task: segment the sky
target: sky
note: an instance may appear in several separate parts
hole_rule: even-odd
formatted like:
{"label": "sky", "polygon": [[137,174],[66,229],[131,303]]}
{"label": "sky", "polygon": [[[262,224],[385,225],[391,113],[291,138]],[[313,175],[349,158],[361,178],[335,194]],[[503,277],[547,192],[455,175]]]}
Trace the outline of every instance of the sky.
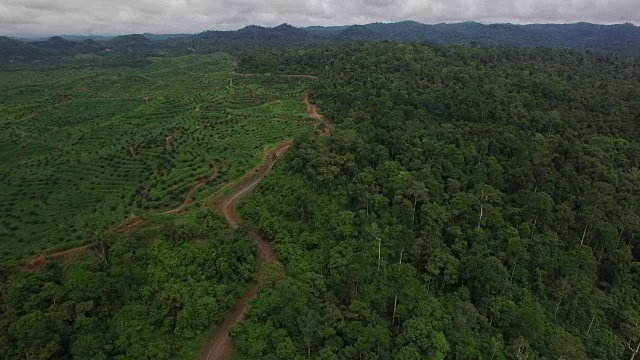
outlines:
{"label": "sky", "polygon": [[110,35],[147,32],[156,33],[196,33],[205,30],[235,30],[250,24],[269,26],[287,23],[297,26],[324,25],[344,25],[411,20],[428,23],[475,21],[485,23],[570,23],[582,21],[605,24],[629,22],[640,25],[640,0],[0,0],[0,35],[15,36],[32,36],[69,34],[88,35]]}

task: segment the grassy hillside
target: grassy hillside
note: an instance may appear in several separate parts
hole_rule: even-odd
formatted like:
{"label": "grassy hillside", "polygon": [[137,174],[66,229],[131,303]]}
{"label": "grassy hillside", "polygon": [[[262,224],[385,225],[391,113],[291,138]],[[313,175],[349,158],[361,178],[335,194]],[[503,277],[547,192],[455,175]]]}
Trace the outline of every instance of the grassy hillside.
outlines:
{"label": "grassy hillside", "polygon": [[[133,214],[167,211],[180,205],[196,182],[207,180],[206,184],[190,194],[195,202],[207,198],[224,183],[240,176],[257,164],[268,146],[312,130],[303,120],[305,108],[301,101],[303,91],[310,80],[275,76],[245,77],[233,73],[234,57],[222,54],[153,59],[151,65],[141,68],[118,68],[75,70],[65,69],[0,73],[0,210],[0,259],[22,257],[40,250],[73,245],[82,241],[85,224],[91,223],[105,229],[116,227]],[[219,174],[214,178],[214,166]]]}

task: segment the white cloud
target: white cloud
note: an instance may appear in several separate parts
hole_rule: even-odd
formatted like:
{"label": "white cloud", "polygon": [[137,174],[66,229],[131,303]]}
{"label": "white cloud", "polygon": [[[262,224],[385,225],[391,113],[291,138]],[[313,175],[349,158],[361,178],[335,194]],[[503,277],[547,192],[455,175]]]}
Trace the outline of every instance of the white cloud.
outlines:
{"label": "white cloud", "polygon": [[342,25],[359,23],[400,21],[409,19],[429,23],[467,21],[528,23],[541,22],[569,22],[586,21],[600,23],[640,22],[640,7],[635,0],[271,0],[267,1],[259,0],[0,0],[0,35],[104,34],[115,34],[148,32],[161,33],[194,33],[209,29],[237,29],[249,24],[271,26],[286,22],[297,26],[318,25]]}

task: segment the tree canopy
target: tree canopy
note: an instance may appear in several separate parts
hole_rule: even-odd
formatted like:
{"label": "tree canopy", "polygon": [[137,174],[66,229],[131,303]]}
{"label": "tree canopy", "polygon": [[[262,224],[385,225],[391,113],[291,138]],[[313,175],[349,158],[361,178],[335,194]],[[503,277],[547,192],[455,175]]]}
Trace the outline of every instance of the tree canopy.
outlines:
{"label": "tree canopy", "polygon": [[43,270],[35,273],[14,273],[0,279],[4,307],[0,307],[0,359],[175,359],[184,352],[183,347],[221,320],[254,275],[253,243],[251,238],[242,232],[230,233],[224,220],[210,213],[202,213],[188,222],[176,223],[167,222],[158,229],[141,231],[110,237],[91,230],[86,237],[96,240],[95,250],[79,253],[75,259],[65,262],[49,261]]}
{"label": "tree canopy", "polygon": [[262,289],[244,322],[233,331],[238,358],[287,359],[617,359],[630,357],[640,339],[638,330],[640,249],[636,244],[640,228],[639,168],[640,140],[638,97],[640,66],[637,60],[561,50],[373,43],[322,49],[254,54],[239,61],[243,72],[310,73],[319,77],[308,93],[324,115],[339,124],[331,138],[301,138],[243,208],[247,216],[275,241],[282,269],[277,281]]}

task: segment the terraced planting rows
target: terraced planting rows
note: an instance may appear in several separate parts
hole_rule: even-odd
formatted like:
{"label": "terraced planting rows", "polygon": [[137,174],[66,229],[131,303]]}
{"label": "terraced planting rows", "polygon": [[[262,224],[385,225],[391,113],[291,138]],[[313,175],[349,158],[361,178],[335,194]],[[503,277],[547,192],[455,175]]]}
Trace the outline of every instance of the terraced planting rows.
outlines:
{"label": "terraced planting rows", "polygon": [[[245,77],[233,74],[233,57],[223,54],[155,59],[153,64],[144,68],[125,68],[78,70],[61,69],[33,72],[0,73],[0,250],[0,259],[23,257],[41,250],[75,245],[86,240],[83,235],[87,226],[109,229],[122,223],[133,214],[167,211],[181,205],[190,191],[192,207],[212,194],[224,183],[239,177],[258,163],[266,150],[281,141],[313,130],[306,120],[302,94],[310,79],[269,76]],[[203,181],[205,185],[193,190],[193,184]],[[213,165],[217,167],[217,176],[212,177]]]}

